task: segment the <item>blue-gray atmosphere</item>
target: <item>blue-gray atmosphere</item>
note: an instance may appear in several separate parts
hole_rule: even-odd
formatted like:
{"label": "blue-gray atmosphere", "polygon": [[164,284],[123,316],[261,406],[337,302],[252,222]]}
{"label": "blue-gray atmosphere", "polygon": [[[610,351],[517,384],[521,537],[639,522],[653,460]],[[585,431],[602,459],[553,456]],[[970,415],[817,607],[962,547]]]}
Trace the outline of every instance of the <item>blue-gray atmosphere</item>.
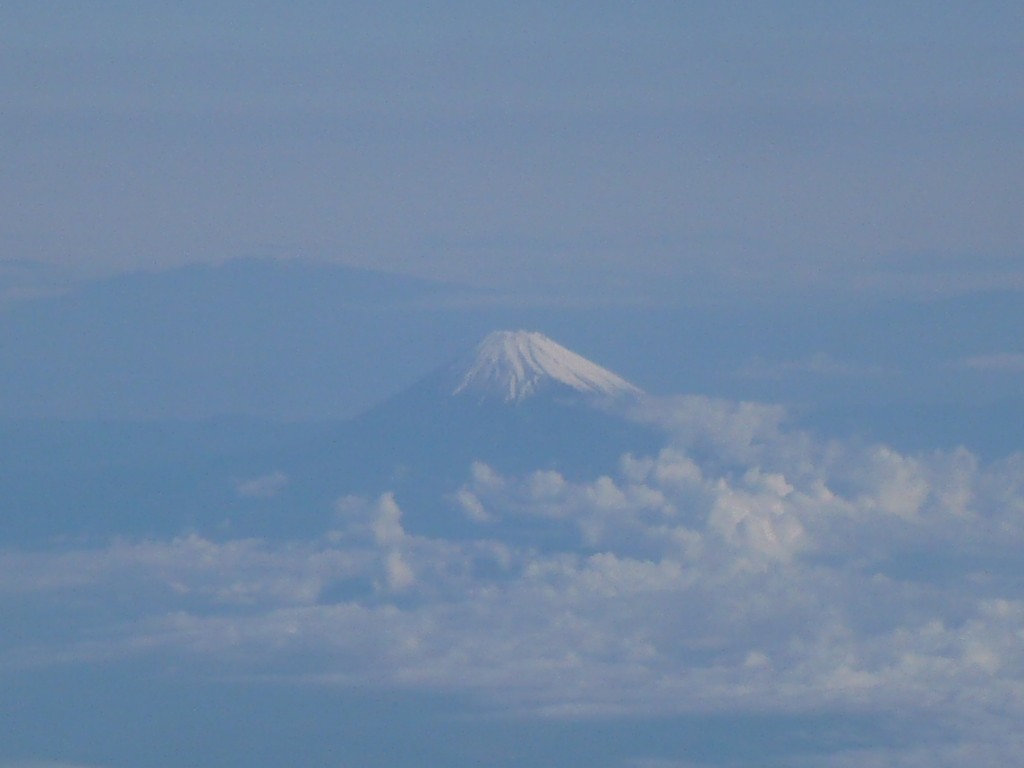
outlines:
{"label": "blue-gray atmosphere", "polygon": [[80,3],[43,0],[0,7],[0,149],[0,768],[275,768],[279,766],[580,768],[1002,768],[1024,757],[1024,257],[1024,9],[1013,3],[400,3]]}

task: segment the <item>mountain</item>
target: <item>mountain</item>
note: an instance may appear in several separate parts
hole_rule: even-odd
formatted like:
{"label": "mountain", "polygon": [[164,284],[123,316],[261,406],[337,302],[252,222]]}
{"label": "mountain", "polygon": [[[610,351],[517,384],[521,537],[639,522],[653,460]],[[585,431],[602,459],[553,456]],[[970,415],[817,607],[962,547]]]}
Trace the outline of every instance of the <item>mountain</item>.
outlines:
{"label": "mountain", "polygon": [[[192,265],[87,282],[86,275],[27,262],[6,262],[0,272],[0,419],[48,421],[55,435],[64,419],[97,424],[103,439],[113,421],[198,421],[231,416],[292,422],[322,422],[354,417],[474,344],[493,328],[537,327],[580,345],[656,392],[687,392],[788,405],[813,428],[884,440],[904,449],[964,444],[993,458],[1021,448],[1020,419],[1004,417],[1024,411],[1020,363],[1024,305],[1018,292],[1008,289],[914,299],[901,294],[868,302],[790,302],[787,306],[617,303],[578,297],[473,289],[315,261],[244,258],[213,265]],[[10,452],[18,453],[13,431],[0,424],[0,442],[10,435]]]}
{"label": "mountain", "polygon": [[[331,526],[337,499],[351,494],[373,497],[391,490],[407,511],[406,524],[414,532],[460,536],[479,534],[450,501],[477,461],[503,473],[518,474],[547,468],[572,479],[612,471],[624,452],[644,453],[658,448],[658,435],[628,419],[628,408],[644,395],[638,387],[537,332],[504,331],[490,334],[471,350],[352,420],[289,425],[245,419],[142,423],[0,420],[0,491],[12,513],[0,520],[0,540],[43,541],[55,536],[172,535],[186,529],[212,534],[295,536],[320,534]],[[530,535],[526,527],[501,533],[512,537]]]}
{"label": "mountain", "polygon": [[575,437],[583,422],[623,422],[629,407],[644,395],[640,388],[537,332],[517,331],[498,331],[491,333],[472,349],[350,422],[353,429],[365,436],[380,432],[391,438],[404,432],[406,426],[414,426],[418,434],[442,434],[447,438],[477,434],[483,444],[492,445],[510,443],[513,436],[527,437],[521,433],[546,433],[545,438],[553,447]]}
{"label": "mountain", "polygon": [[451,395],[472,398],[481,402],[491,400],[517,404],[543,394],[571,394],[612,399],[642,396],[642,390],[613,373],[597,365],[537,332],[517,331],[498,331],[489,335],[472,351],[449,368],[445,377],[452,384]]}
{"label": "mountain", "polygon": [[5,364],[0,366],[0,417],[90,420],[192,420],[242,415],[289,420],[317,420],[353,417],[435,364],[466,345],[493,322],[477,327],[445,308],[468,292],[462,287],[325,263],[255,258],[126,275],[85,285],[74,291],[0,307],[0,346]]}
{"label": "mountain", "polygon": [[292,492],[305,494],[304,510],[323,510],[338,496],[394,491],[400,503],[413,499],[410,529],[455,536],[462,521],[451,508],[450,495],[465,481],[473,462],[482,462],[501,472],[515,474],[544,469],[556,471],[571,479],[613,471],[623,453],[655,451],[660,443],[656,432],[629,419],[629,410],[644,394],[638,387],[539,333],[526,331],[501,331],[490,334],[472,349],[376,407],[340,427],[334,434],[309,446],[302,456],[290,456],[288,464],[268,462],[262,471],[280,470],[292,478]]}

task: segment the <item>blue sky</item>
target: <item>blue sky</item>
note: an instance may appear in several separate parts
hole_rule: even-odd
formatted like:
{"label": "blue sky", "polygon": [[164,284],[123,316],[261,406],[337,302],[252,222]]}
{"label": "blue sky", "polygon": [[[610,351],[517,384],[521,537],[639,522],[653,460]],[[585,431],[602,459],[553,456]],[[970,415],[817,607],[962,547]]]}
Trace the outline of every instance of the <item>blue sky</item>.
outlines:
{"label": "blue sky", "polygon": [[472,3],[384,4],[356,11],[331,4],[119,4],[32,3],[4,9],[2,28],[6,182],[0,224],[6,255],[105,272],[254,255],[307,256],[474,283],[667,296],[867,292],[927,292],[1018,284],[1022,231],[1014,202],[1021,194],[1021,10],[1013,3],[865,3],[839,8],[812,3],[754,4],[529,4],[508,8]]}

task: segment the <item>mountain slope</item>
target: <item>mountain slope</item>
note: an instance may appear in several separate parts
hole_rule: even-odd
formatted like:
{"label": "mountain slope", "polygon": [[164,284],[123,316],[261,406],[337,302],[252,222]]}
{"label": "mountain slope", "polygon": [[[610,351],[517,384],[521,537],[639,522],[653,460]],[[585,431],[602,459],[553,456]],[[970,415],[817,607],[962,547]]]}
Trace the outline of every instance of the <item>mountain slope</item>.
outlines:
{"label": "mountain slope", "polygon": [[572,391],[584,395],[611,398],[640,396],[643,391],[615,374],[597,365],[537,332],[517,331],[498,331],[489,335],[473,350],[449,369],[448,376],[454,383],[451,394],[480,400],[495,399],[507,402],[519,402],[549,390]]}
{"label": "mountain slope", "polygon": [[328,439],[310,447],[301,460],[292,462],[287,472],[296,479],[292,490],[304,489],[315,496],[313,507],[323,509],[330,501],[348,493],[369,494],[392,489],[401,500],[414,498],[419,517],[410,521],[411,529],[449,534],[460,524],[448,498],[466,478],[473,462],[483,462],[500,471],[513,474],[545,469],[557,471],[570,478],[611,472],[623,454],[655,451],[660,443],[658,434],[628,419],[628,408],[642,396],[641,389],[539,334],[522,332],[493,333],[468,353],[342,427]]}

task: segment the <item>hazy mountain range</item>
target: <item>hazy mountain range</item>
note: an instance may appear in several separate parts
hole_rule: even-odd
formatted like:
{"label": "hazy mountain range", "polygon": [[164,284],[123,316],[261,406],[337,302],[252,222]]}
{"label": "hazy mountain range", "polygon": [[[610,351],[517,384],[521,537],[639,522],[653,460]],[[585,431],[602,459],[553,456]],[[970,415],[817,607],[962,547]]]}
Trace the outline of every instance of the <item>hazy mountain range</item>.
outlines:
{"label": "hazy mountain range", "polygon": [[[113,530],[149,531],[230,520],[227,510],[249,508],[248,524],[273,527],[286,503],[300,505],[307,522],[344,486],[364,492],[391,484],[397,491],[430,485],[432,499],[476,458],[491,458],[498,443],[506,447],[502,460],[512,470],[534,461],[587,471],[614,461],[623,446],[645,444],[642,429],[593,411],[582,424],[579,411],[524,403],[512,419],[502,408],[481,420],[459,398],[440,407],[434,398],[454,373],[477,366],[469,392],[489,396],[507,386],[514,400],[534,385],[511,378],[491,360],[511,359],[496,341],[482,353],[472,347],[496,327],[537,327],[584,349],[654,393],[683,392],[786,403],[791,418],[825,434],[859,435],[907,448],[966,445],[983,454],[1001,456],[1024,443],[1016,341],[1005,330],[1024,324],[1024,310],[1010,297],[993,295],[919,303],[897,315],[893,307],[799,309],[766,326],[753,308],[596,307],[550,299],[532,304],[522,298],[329,265],[293,261],[243,260],[216,267],[198,266],[95,283],[62,295],[19,301],[0,313],[0,415],[0,490],[14,511],[0,520],[4,533],[17,536]],[[240,494],[234,486],[275,472],[288,475],[290,494]],[[575,439],[595,429],[619,431],[621,440]],[[623,386],[611,373],[593,387]],[[796,320],[814,311],[820,316],[810,323]],[[586,369],[586,359],[561,351]]]}
{"label": "hazy mountain range", "polygon": [[[787,321],[766,328],[755,309],[568,306],[302,263],[246,262],[129,278],[13,305],[0,316],[7,360],[0,427],[0,672],[0,734],[13,755],[72,757],[77,765],[177,764],[181,748],[198,765],[221,765],[221,754],[180,740],[181,732],[203,732],[216,748],[230,717],[267,705],[232,764],[286,752],[306,733],[316,765],[357,748],[384,766],[390,758],[352,726],[368,708],[394,716],[376,731],[424,743],[437,764],[478,765],[471,738],[507,738],[509,766],[542,763],[544,737],[568,744],[589,766],[676,768],[679,756],[716,765],[869,764],[878,751],[933,765],[953,734],[967,754],[1002,758],[1019,753],[1021,605],[1022,484],[1015,345],[1001,325],[1020,310],[1000,296],[922,303],[899,315],[892,307],[823,310],[797,335]],[[992,334],[957,327],[957,315],[990,310]],[[51,722],[79,722],[54,752]],[[161,727],[147,732],[155,701]]]}
{"label": "hazy mountain range", "polygon": [[536,332],[495,332],[463,355],[350,421],[291,425],[233,419],[193,422],[137,424],[10,421],[5,432],[5,454],[0,482],[12,512],[2,522],[9,537],[127,533],[173,533],[186,528],[294,536],[321,529],[339,495],[392,490],[418,499],[426,516],[412,522],[426,530],[452,530],[451,501],[444,494],[456,487],[473,461],[484,461],[503,471],[519,472],[543,465],[575,476],[612,469],[623,452],[656,448],[655,432],[631,420],[629,411],[643,396],[641,389]]}
{"label": "hazy mountain range", "polygon": [[[803,301],[789,305],[670,305],[627,296],[622,304],[594,303],[585,295],[536,296],[455,286],[314,262],[246,258],[214,266],[195,266],[87,283],[58,295],[17,301],[0,311],[0,417],[135,420],[196,419],[237,415],[271,419],[314,421],[354,417],[462,352],[496,328],[535,328],[627,375],[650,393],[689,392],[787,404],[797,411],[856,419],[882,430],[917,410],[937,409],[958,423],[944,438],[937,419],[917,419],[925,433],[946,443],[979,420],[971,409],[1019,408],[1022,401],[1018,379],[1024,358],[1014,329],[1024,326],[1024,310],[1013,293],[968,293],[958,296],[852,302]],[[886,418],[872,419],[872,409],[887,408]]]}

